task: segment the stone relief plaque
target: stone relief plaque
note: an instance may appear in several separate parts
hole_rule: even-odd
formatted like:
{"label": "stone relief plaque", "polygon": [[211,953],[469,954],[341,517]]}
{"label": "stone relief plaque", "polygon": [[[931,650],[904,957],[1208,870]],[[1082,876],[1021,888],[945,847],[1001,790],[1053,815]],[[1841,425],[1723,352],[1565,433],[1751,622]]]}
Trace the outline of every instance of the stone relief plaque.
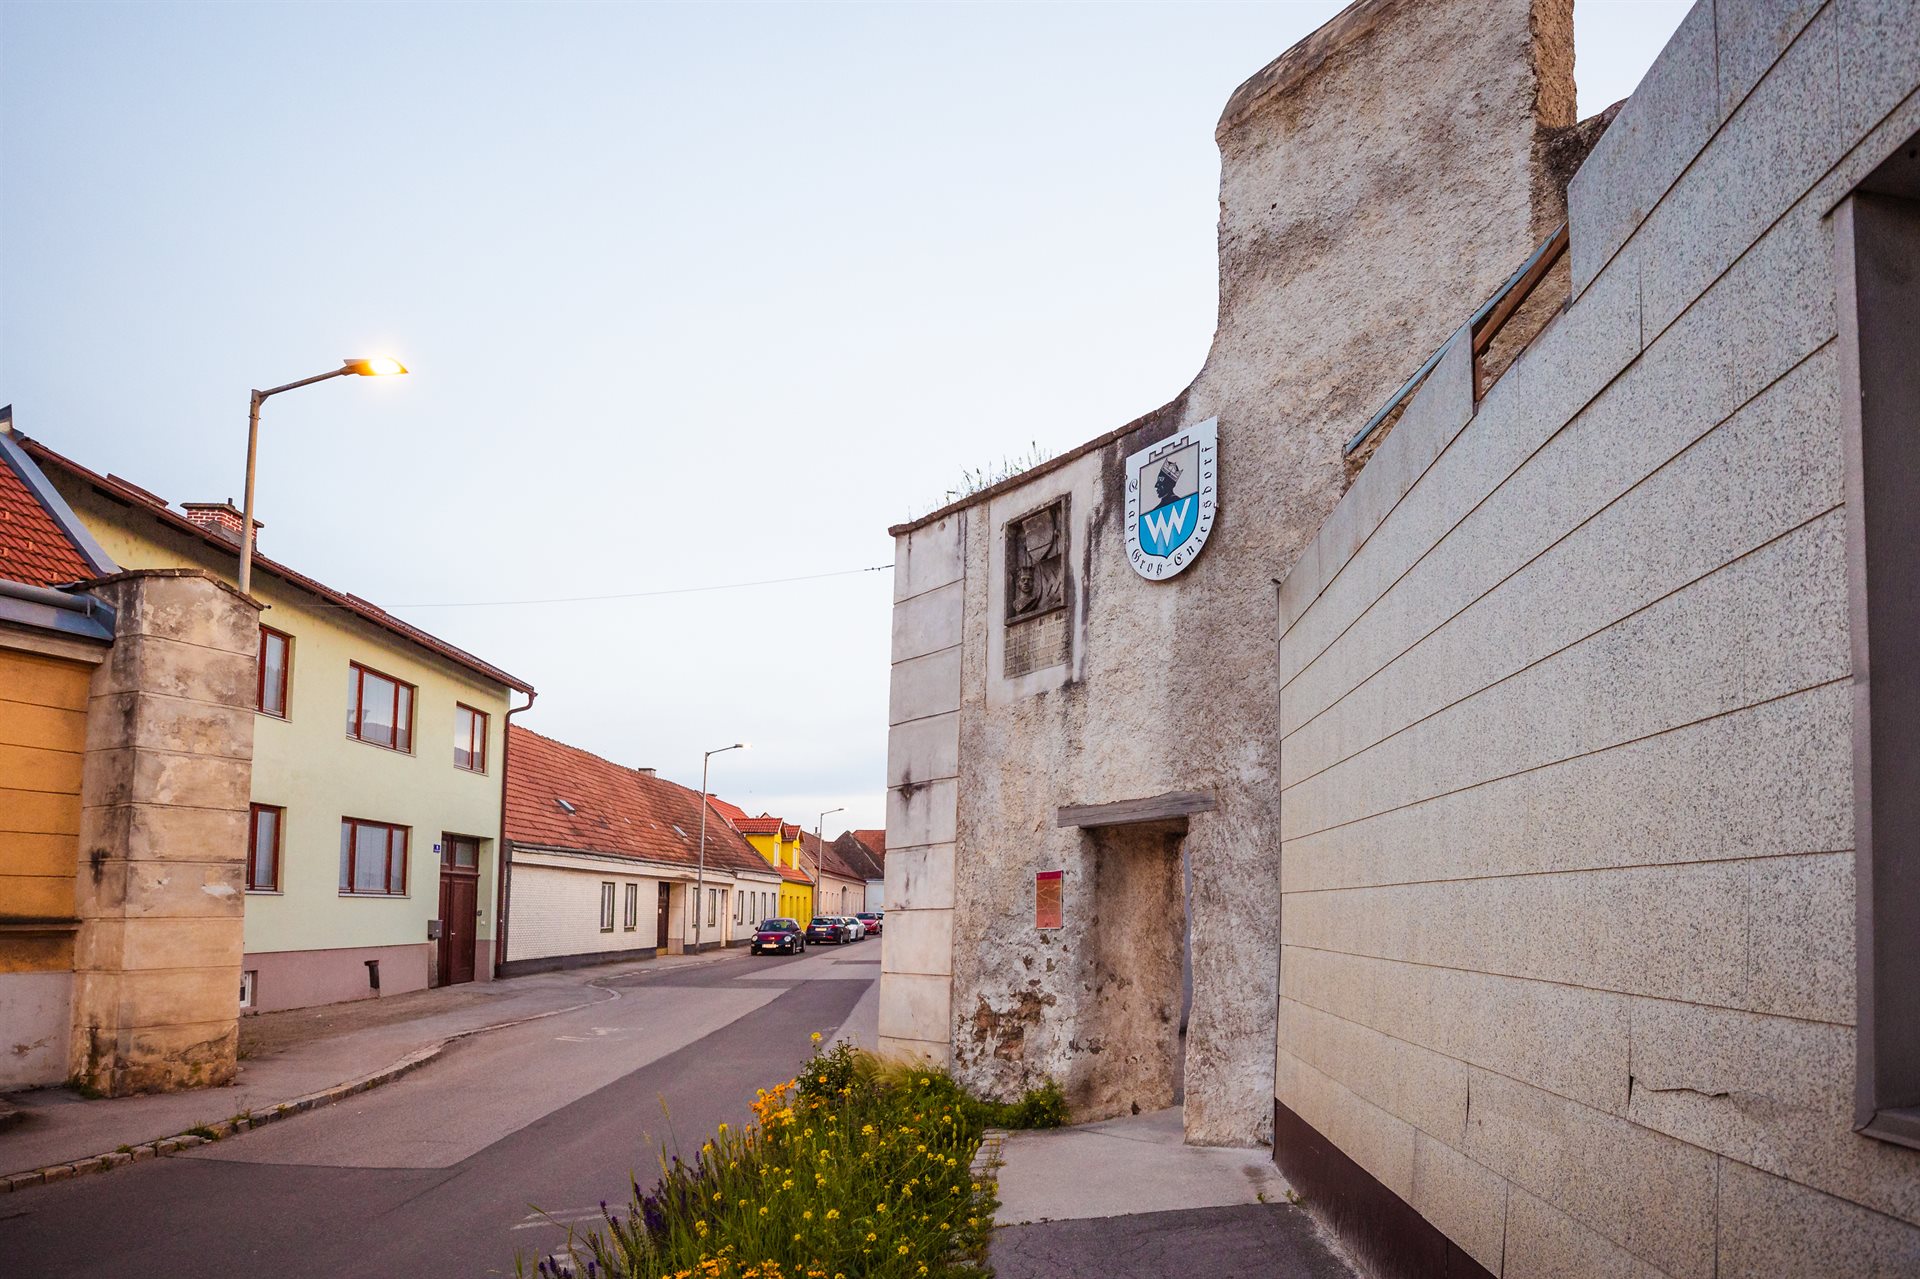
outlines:
{"label": "stone relief plaque", "polygon": [[1013,678],[1066,662],[1070,652],[1070,634],[1067,623],[1068,500],[1063,497],[1006,523],[1006,573],[1004,607],[1006,632],[1002,677]]}
{"label": "stone relief plaque", "polygon": [[1066,501],[1064,497],[1007,524],[1007,590],[1005,620],[1009,625],[1065,606],[1066,555],[1067,551]]}

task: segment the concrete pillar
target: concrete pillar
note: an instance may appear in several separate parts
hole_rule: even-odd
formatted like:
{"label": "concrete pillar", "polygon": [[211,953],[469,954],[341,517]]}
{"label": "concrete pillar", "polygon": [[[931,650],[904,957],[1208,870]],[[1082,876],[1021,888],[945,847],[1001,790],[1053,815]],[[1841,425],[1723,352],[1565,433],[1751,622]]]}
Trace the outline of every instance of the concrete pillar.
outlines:
{"label": "concrete pillar", "polygon": [[80,927],[75,954],[72,1067],[76,1084],[110,1096],[224,1084],[235,1075],[247,833],[251,777],[258,605],[198,570],[154,570],[118,574],[95,589],[118,613],[115,644],[92,680],[87,716],[78,870]]}

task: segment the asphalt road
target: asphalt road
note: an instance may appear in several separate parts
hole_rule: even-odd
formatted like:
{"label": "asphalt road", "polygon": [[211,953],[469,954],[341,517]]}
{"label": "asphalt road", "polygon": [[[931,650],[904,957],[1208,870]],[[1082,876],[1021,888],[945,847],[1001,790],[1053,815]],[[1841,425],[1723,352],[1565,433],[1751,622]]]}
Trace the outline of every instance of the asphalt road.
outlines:
{"label": "asphalt road", "polygon": [[516,1253],[531,1274],[537,1259],[565,1245],[568,1224],[597,1221],[599,1201],[625,1202],[633,1177],[644,1187],[657,1175],[662,1149],[692,1152],[720,1122],[743,1123],[754,1090],[791,1077],[812,1051],[810,1032],[832,1033],[878,977],[879,947],[862,945],[787,958],[730,957],[710,966],[653,975],[642,971],[607,986],[616,996],[586,1009],[460,1042],[432,1066],[329,1108],[194,1151],[0,1198],[0,1276],[168,1279],[173,1276],[477,1276],[513,1273]]}

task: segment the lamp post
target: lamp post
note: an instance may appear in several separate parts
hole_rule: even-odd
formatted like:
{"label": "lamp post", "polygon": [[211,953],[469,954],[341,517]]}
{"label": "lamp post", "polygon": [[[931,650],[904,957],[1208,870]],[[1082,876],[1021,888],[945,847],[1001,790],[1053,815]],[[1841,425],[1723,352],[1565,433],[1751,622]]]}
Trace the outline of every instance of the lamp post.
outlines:
{"label": "lamp post", "polygon": [[816,906],[820,897],[820,882],[824,866],[824,817],[845,811],[845,806],[838,808],[821,813],[818,819],[816,829],[816,840],[819,847],[816,859],[816,870],[814,880]]}
{"label": "lamp post", "polygon": [[344,375],[373,376],[404,375],[409,371],[397,361],[386,357],[345,359],[339,369],[261,391],[251,390],[242,535],[237,587],[243,595],[250,593],[254,535],[254,506],[257,440],[261,406],[266,399],[274,395]]}
{"label": "lamp post", "polygon": [[703,756],[700,833],[696,887],[696,900],[694,904],[694,949],[697,954],[701,944],[702,930],[702,913],[704,894],[704,866],[708,809],[708,773],[711,756],[733,750],[749,749],[749,743],[741,742],[729,746],[706,751]]}

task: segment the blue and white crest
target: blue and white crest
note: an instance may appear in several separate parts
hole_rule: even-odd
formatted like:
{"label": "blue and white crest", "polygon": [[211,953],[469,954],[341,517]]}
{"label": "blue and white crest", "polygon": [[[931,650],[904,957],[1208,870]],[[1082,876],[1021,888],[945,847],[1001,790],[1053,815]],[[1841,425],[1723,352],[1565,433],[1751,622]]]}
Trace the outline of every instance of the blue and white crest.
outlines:
{"label": "blue and white crest", "polygon": [[1217,417],[1184,429],[1126,459],[1126,542],[1129,564],[1143,577],[1157,581],[1175,575],[1190,565],[1209,537],[1216,516],[1219,473]]}

